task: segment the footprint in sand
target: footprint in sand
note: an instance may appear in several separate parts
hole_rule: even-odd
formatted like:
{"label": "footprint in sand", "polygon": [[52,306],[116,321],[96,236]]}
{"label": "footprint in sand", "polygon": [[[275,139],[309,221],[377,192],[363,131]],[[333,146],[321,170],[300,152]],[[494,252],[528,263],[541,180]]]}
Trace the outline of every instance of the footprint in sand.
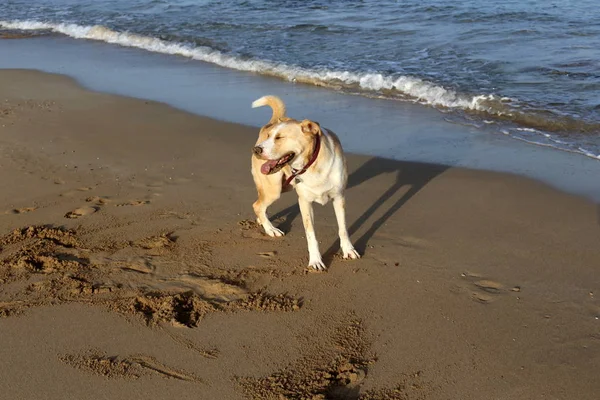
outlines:
{"label": "footprint in sand", "polygon": [[69,197],[74,195],[78,193],[78,192],[82,192],[89,191],[93,189],[93,187],[80,187],[75,190],[73,190],[63,193],[58,196],[63,197]]}
{"label": "footprint in sand", "polygon": [[76,209],[65,214],[65,218],[73,219],[78,218],[85,216],[90,215],[98,211],[99,207],[91,206],[85,206]]}
{"label": "footprint in sand", "polygon": [[31,212],[37,209],[37,207],[23,207],[25,208],[20,208],[11,210],[10,213],[15,214],[22,214],[26,213]]}
{"label": "footprint in sand", "polygon": [[147,250],[161,248],[170,247],[176,242],[177,238],[172,232],[157,236],[153,236],[142,239],[134,243],[137,246]]}
{"label": "footprint in sand", "polygon": [[264,252],[256,253],[260,256],[264,258],[271,258],[276,256],[277,252],[275,251],[267,251],[269,252]]}
{"label": "footprint in sand", "polygon": [[496,294],[496,293],[500,293],[504,291],[504,287],[501,283],[490,280],[482,279],[484,280],[479,280],[475,282],[474,283],[475,286],[486,292]]}
{"label": "footprint in sand", "polygon": [[263,240],[268,241],[279,240],[279,237],[274,238],[267,235],[259,224],[251,220],[243,220],[238,222],[238,224],[240,227],[242,237],[247,238]]}
{"label": "footprint in sand", "polygon": [[98,205],[104,205],[110,202],[110,201],[107,197],[93,196],[85,199],[86,202],[89,202],[94,203]]}
{"label": "footprint in sand", "polygon": [[246,219],[238,222],[238,224],[241,228],[243,230],[248,230],[258,228],[259,225],[254,221],[252,220]]}
{"label": "footprint in sand", "polygon": [[127,202],[118,204],[116,205],[117,207],[128,206],[137,206],[146,205],[150,203],[150,201],[148,200],[132,200]]}
{"label": "footprint in sand", "polygon": [[494,297],[488,294],[477,292],[473,292],[472,295],[471,294],[473,300],[483,303],[488,303],[494,300]]}
{"label": "footprint in sand", "polygon": [[489,303],[495,300],[500,296],[511,292],[516,293],[521,291],[521,286],[514,286],[510,288],[499,282],[489,279],[484,279],[481,275],[467,272],[461,274],[461,277],[468,280],[474,286],[476,290],[471,290],[471,298],[476,301],[483,303]]}

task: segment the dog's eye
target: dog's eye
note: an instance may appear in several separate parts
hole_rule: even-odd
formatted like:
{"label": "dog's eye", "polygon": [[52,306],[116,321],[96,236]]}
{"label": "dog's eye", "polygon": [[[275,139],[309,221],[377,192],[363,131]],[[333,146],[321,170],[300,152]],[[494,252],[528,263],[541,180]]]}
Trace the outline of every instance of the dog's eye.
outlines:
{"label": "dog's eye", "polygon": [[275,136],[274,140],[276,141],[282,139],[282,137],[278,135],[276,136]]}

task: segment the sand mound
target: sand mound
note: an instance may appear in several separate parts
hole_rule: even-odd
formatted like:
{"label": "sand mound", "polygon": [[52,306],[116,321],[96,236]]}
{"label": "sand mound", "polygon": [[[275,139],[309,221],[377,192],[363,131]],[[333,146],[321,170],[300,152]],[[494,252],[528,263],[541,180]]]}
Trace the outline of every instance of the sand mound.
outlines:
{"label": "sand mound", "polygon": [[319,349],[314,355],[306,356],[297,363],[267,377],[258,379],[248,378],[242,378],[238,380],[246,396],[253,399],[305,398],[308,399],[346,399],[353,398],[358,399],[359,386],[368,373],[368,366],[376,360],[375,356],[370,352],[370,344],[367,338],[361,321],[353,319],[337,329],[329,346]]}
{"label": "sand mound", "polygon": [[421,371],[406,377],[403,383],[392,389],[368,390],[361,394],[361,387],[369,372],[369,367],[378,360],[371,350],[371,341],[361,320],[357,319],[353,314],[333,332],[328,343],[324,343],[311,354],[282,370],[264,378],[238,378],[237,381],[245,395],[252,399],[281,399],[285,398],[306,399],[397,400],[425,399],[427,386],[421,383]]}
{"label": "sand mound", "polygon": [[[102,248],[92,250],[82,247],[76,231],[48,226],[32,226],[16,230],[0,239],[3,257],[0,261],[0,282],[9,283],[18,281],[26,283],[25,289],[5,299],[0,297],[0,317],[7,317],[19,314],[31,307],[72,302],[100,305],[118,313],[140,317],[150,327],[164,322],[177,326],[196,327],[207,313],[218,312],[259,311],[286,312],[299,310],[303,300],[284,294],[252,293],[246,289],[243,279],[232,279],[226,271],[221,275],[213,272],[208,276],[187,273],[170,276],[161,275],[152,268],[143,270],[129,268],[124,260],[95,255],[106,250]],[[148,237],[116,248],[137,252],[163,248],[166,252],[172,251],[175,245],[175,237],[169,234]],[[148,265],[160,264],[160,257],[146,254],[142,257]]]}
{"label": "sand mound", "polygon": [[6,257],[0,261],[0,282],[6,283],[18,279],[24,279],[35,273],[49,274],[60,271],[74,271],[81,265],[87,265],[89,260],[76,258],[71,249],[79,245],[73,232],[65,229],[46,226],[31,226],[26,228],[16,230],[0,239],[0,245],[3,253],[9,253]]}
{"label": "sand mound", "polygon": [[262,292],[250,294],[246,300],[242,300],[230,303],[229,307],[231,310],[240,309],[246,310],[275,311],[298,311],[302,305],[302,300],[285,294],[272,295]]}
{"label": "sand mound", "polygon": [[217,310],[216,306],[202,299],[193,292],[187,292],[174,295],[159,293],[149,293],[143,296],[138,297],[130,301],[128,307],[123,311],[137,313],[142,315],[148,325],[154,325],[163,322],[169,322],[178,325],[183,325],[189,327],[194,327],[198,325],[201,320],[206,314]]}
{"label": "sand mound", "polygon": [[31,226],[24,228],[15,230],[10,234],[5,236],[0,239],[0,247],[30,239],[35,239],[53,242],[54,244],[61,245],[65,247],[74,247],[78,246],[78,241],[76,240],[74,231],[68,230],[64,228],[56,228],[49,225],[44,225],[40,226]]}
{"label": "sand mound", "polygon": [[99,351],[93,350],[83,354],[65,355],[60,357],[60,360],[78,369],[91,373],[104,376],[108,378],[117,378],[136,379],[146,373],[137,365],[117,357],[110,357]]}

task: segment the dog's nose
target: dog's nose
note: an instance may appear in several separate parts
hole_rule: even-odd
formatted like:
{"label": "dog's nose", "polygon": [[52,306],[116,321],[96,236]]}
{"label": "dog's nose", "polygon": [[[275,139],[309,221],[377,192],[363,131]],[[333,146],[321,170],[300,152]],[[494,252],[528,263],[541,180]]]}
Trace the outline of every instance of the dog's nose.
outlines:
{"label": "dog's nose", "polygon": [[263,148],[259,146],[255,146],[253,149],[253,153],[258,156],[260,156],[262,154]]}

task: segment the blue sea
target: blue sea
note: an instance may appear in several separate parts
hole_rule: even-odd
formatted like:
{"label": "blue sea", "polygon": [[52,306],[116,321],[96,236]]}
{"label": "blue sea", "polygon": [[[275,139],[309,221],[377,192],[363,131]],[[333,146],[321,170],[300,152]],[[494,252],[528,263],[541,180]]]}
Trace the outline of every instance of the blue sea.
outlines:
{"label": "blue sea", "polygon": [[459,2],[435,0],[310,1],[104,0],[0,0],[0,35],[12,34],[35,37],[60,35],[82,40],[97,41],[190,59],[248,73],[274,77],[294,85],[313,85],[350,96],[360,96],[392,102],[410,102],[439,111],[447,121],[481,129],[482,136],[494,132],[529,143],[600,159],[600,10],[596,0],[560,1],[527,0],[517,1],[468,0]]}

